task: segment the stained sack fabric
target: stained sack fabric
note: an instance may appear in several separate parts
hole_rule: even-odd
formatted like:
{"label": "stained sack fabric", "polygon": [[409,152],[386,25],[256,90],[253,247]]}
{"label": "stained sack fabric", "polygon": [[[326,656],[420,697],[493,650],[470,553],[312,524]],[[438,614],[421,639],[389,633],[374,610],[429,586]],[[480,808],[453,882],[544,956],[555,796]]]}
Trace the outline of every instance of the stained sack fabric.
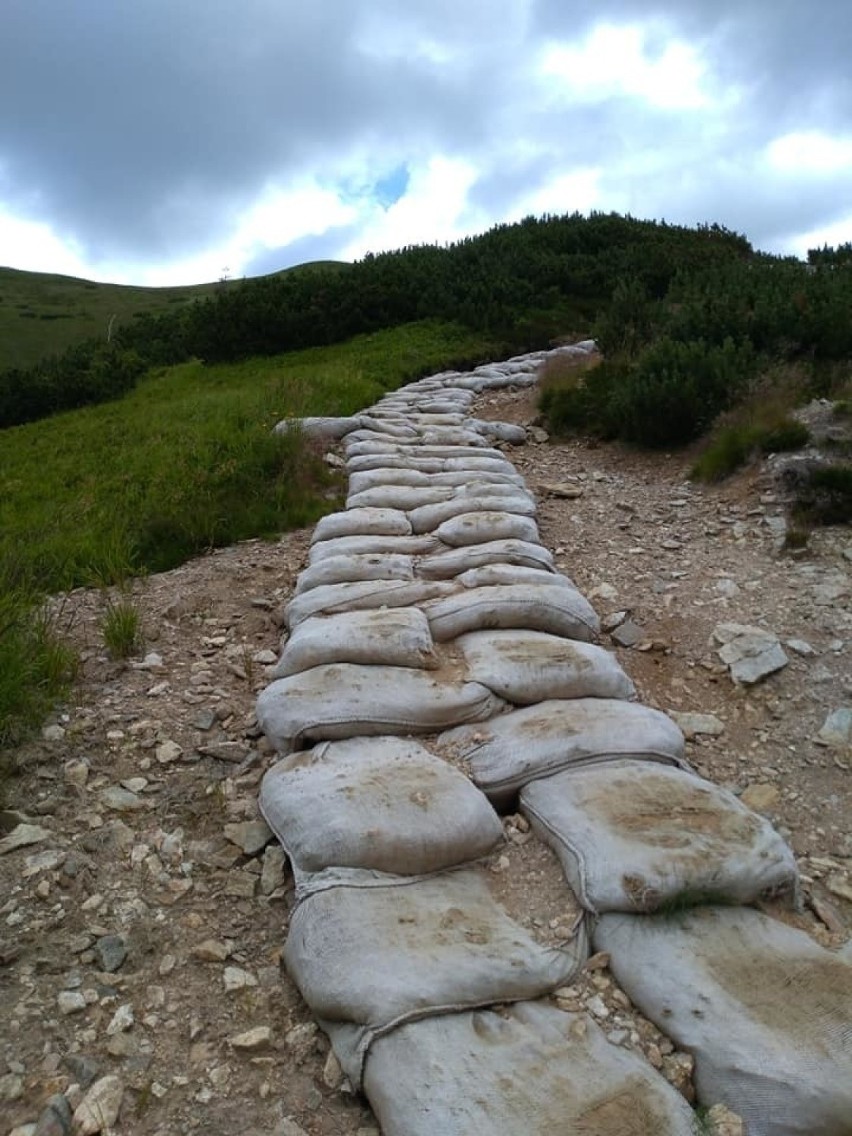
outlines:
{"label": "stained sack fabric", "polygon": [[363,1085],[385,1136],[624,1136],[696,1136],[695,1117],[683,1098],[639,1056],[609,1043],[590,1017],[564,1013],[541,1002],[522,1002],[501,1012],[485,1011],[447,1015],[405,1025],[375,1042],[367,1059]]}
{"label": "stained sack fabric", "polygon": [[330,740],[366,735],[429,733],[465,722],[479,722],[499,712],[505,705],[481,684],[447,679],[438,673],[400,667],[336,664],[315,667],[300,674],[276,680],[262,691],[257,702],[258,723],[278,751],[286,753],[296,750],[311,740]]}
{"label": "stained sack fabric", "polygon": [[438,546],[438,549],[417,559],[416,574],[424,579],[449,579],[478,568],[489,565],[522,566],[554,573],[552,553],[537,543],[510,539],[492,541],[464,547],[447,549]]}
{"label": "stained sack fabric", "polygon": [[273,673],[274,679],[297,674],[317,666],[334,663],[376,664],[431,669],[439,665],[427,619],[419,608],[381,608],[307,618],[297,626],[287,642]]}
{"label": "stained sack fabric", "polygon": [[633,703],[607,699],[584,698],[571,700],[553,700],[507,713],[473,728],[462,727],[442,733],[437,740],[440,750],[469,764],[473,780],[494,803],[504,803],[528,782],[557,773],[573,765],[606,762],[622,756],[680,766],[684,750],[683,735],[674,722],[661,712]]}
{"label": "stained sack fabric", "polygon": [[625,911],[649,912],[676,901],[687,903],[710,902],[750,903],[763,896],[785,894],[793,899],[797,891],[797,872],[794,855],[767,820],[750,811],[732,794],[688,772],[642,762],[619,760],[603,765],[573,769],[530,784],[521,791],[520,806],[536,833],[557,852],[569,883],[585,908],[595,912]]}
{"label": "stained sack fabric", "polygon": [[807,934],[747,908],[703,907],[675,916],[603,915],[596,926],[595,946],[610,953],[613,974],[634,1003],[681,1047],[696,1056],[695,1080],[699,1101],[708,1106],[721,1101],[743,1118],[749,1136],[851,1136],[852,1122],[852,950],[834,954],[817,945]]}
{"label": "stained sack fabric", "polygon": [[417,606],[437,597],[451,594],[454,588],[446,581],[400,580],[379,580],[323,585],[298,594],[286,607],[285,612],[287,625],[291,632],[305,619],[317,615],[369,609]]}
{"label": "stained sack fabric", "polygon": [[368,553],[351,556],[337,556],[327,557],[308,567],[300,573],[295,590],[297,595],[317,587],[331,584],[373,580],[412,580],[414,576],[412,555]]}
{"label": "stained sack fabric", "polygon": [[[633,684],[611,653],[598,646],[536,631],[499,629],[471,633],[460,637],[456,642],[463,654],[470,679],[481,683],[505,700],[518,705],[528,705],[551,699],[570,699],[588,697],[627,699],[634,694]],[[466,586],[465,574],[457,580]],[[553,574],[551,578],[557,581],[563,578]],[[507,571],[532,571],[515,568]],[[535,571],[534,576],[546,575]]]}
{"label": "stained sack fabric", "polygon": [[560,636],[587,641],[594,639],[599,631],[599,619],[588,601],[575,588],[520,584],[486,586],[451,592],[444,597],[424,602],[424,607],[435,641],[442,642],[469,632],[498,628],[537,630]]}
{"label": "stained sack fabric", "polygon": [[311,538],[311,544],[338,537],[355,535],[406,536],[412,533],[411,525],[405,513],[399,510],[386,508],[353,508],[343,511],[327,515],[318,521]]}
{"label": "stained sack fabric", "polygon": [[570,981],[585,960],[588,948],[582,931],[564,950],[540,946],[495,903],[480,870],[465,869],[414,882],[391,880],[388,887],[339,887],[309,895],[293,912],[284,953],[285,965],[306,1001],[331,1036],[338,1059],[355,1086],[359,1086],[364,1057],[373,1040],[408,1021],[444,1013],[539,997]]}
{"label": "stained sack fabric", "polygon": [[502,838],[502,823],[487,800],[464,775],[411,740],[395,737],[375,737],[320,744],[307,753],[293,755],[274,765],[263,777],[259,809],[289,855],[299,884],[306,876],[337,868],[371,870],[400,876],[429,874],[486,856]]}

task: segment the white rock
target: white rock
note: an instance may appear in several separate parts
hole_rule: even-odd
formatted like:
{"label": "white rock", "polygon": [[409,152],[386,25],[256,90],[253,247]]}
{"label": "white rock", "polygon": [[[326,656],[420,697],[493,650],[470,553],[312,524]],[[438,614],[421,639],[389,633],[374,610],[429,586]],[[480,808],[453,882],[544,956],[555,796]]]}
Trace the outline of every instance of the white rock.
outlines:
{"label": "white rock", "polygon": [[227,992],[233,992],[258,985],[258,981],[255,976],[241,968],[230,966],[224,968],[223,979],[225,987]]}
{"label": "white rock", "polygon": [[20,823],[5,837],[0,842],[0,855],[8,853],[22,847],[30,846],[48,839],[53,835],[50,830],[37,825],[25,823]]}
{"label": "white rock", "polygon": [[818,744],[826,747],[843,749],[852,744],[852,707],[843,707],[829,713],[814,740]]}
{"label": "white rock", "polygon": [[128,1003],[120,1006],[116,1011],[107,1027],[106,1034],[110,1036],[125,1032],[132,1028],[135,1019],[132,1005]]}
{"label": "white rock", "polygon": [[683,732],[686,738],[690,740],[699,734],[713,736],[718,736],[725,731],[725,724],[715,715],[670,710],[669,715],[677,724]]}
{"label": "white rock", "polygon": [[224,833],[227,839],[241,848],[246,855],[254,855],[263,849],[273,838],[273,833],[263,819],[229,824],[224,825]]}
{"label": "white rock", "polygon": [[85,997],[79,991],[61,991],[57,998],[57,1002],[60,1012],[65,1016],[80,1012],[86,1009],[87,1003]]}
{"label": "white rock", "polygon": [[798,655],[807,658],[814,657],[819,653],[807,641],[799,639],[789,639],[785,641],[785,646]]}
{"label": "white rock", "polygon": [[718,652],[723,662],[728,665],[733,681],[738,684],[751,685],[786,666],[789,661],[781,646],[777,636],[763,628],[733,623],[718,624],[713,633],[713,638],[723,645]]}
{"label": "white rock", "polygon": [[252,1052],[256,1052],[267,1049],[271,1043],[272,1037],[271,1027],[266,1026],[258,1026],[238,1035],[232,1036],[229,1040],[230,1045],[235,1049]]}
{"label": "white rock", "polygon": [[120,1111],[124,1090],[123,1084],[116,1075],[107,1075],[93,1084],[74,1113],[75,1136],[94,1136],[98,1133],[105,1132],[114,1126]]}
{"label": "white rock", "polygon": [[169,764],[178,760],[181,756],[183,752],[182,747],[170,739],[159,744],[155,750],[155,757],[160,764]]}
{"label": "white rock", "polygon": [[57,724],[53,724],[47,726],[42,729],[42,737],[45,741],[52,742],[57,742],[62,741],[65,737],[66,732],[64,728]]}

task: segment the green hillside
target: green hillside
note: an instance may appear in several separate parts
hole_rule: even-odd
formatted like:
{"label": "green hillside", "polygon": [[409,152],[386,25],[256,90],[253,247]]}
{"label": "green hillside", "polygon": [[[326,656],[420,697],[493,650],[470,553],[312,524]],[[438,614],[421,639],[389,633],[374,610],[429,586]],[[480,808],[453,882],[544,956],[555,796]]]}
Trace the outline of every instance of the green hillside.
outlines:
{"label": "green hillside", "polygon": [[[68,276],[32,272],[0,267],[0,369],[28,367],[47,356],[59,353],[87,338],[103,339],[116,334],[143,316],[156,316],[176,311],[195,301],[239,285],[242,281],[232,280],[182,287],[142,287],[100,283]],[[334,266],[334,262],[317,262],[300,269],[326,269]]]}

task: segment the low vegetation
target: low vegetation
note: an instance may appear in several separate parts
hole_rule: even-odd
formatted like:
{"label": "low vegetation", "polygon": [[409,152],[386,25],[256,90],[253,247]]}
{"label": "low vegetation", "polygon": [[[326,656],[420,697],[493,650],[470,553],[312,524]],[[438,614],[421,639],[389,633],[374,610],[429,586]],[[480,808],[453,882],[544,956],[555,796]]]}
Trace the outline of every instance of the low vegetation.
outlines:
{"label": "low vegetation", "polygon": [[38,717],[70,674],[68,662],[39,606],[38,597],[83,585],[120,585],[101,630],[111,654],[122,658],[138,647],[138,615],[121,589],[132,574],[169,569],[197,553],[254,536],[272,537],[289,528],[309,524],[340,501],[342,483],[296,429],[276,436],[271,428],[281,419],[311,414],[351,414],[407,380],[454,365],[469,366],[500,352],[501,347],[456,325],[425,322],[355,339],[347,344],[209,368],[194,361],[149,375],[123,399],[0,432],[0,564],[10,565],[0,579],[0,745],[15,741],[23,724]]}

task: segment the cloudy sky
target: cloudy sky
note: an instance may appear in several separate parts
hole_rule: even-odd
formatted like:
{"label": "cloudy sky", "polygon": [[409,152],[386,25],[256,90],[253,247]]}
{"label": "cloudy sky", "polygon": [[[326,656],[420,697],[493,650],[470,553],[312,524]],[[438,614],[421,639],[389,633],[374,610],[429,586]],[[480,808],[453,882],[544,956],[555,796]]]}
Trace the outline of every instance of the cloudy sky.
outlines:
{"label": "cloudy sky", "polygon": [[128,283],[171,284],[257,274],[317,258],[349,259],[410,243],[443,242],[533,213],[608,210],[690,224],[715,221],[746,234],[759,249],[802,255],[813,245],[852,240],[852,11],[849,0],[515,0],[3,0],[0,27],[0,264]]}

